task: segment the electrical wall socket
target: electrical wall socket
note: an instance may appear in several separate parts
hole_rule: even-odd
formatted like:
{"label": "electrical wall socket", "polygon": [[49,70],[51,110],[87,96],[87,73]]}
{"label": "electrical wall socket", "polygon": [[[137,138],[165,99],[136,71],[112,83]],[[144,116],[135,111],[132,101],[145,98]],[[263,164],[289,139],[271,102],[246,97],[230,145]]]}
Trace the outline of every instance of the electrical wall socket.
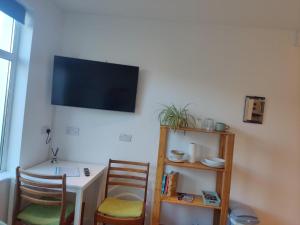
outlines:
{"label": "electrical wall socket", "polygon": [[47,134],[47,130],[52,128],[49,127],[51,126],[49,126],[46,125],[42,127],[41,130],[41,134]]}
{"label": "electrical wall socket", "polygon": [[132,140],[132,135],[128,134],[120,134],[119,139],[119,141],[126,142],[131,142]]}
{"label": "electrical wall socket", "polygon": [[67,135],[74,136],[79,136],[80,132],[80,129],[78,127],[68,126],[66,127],[66,131],[65,131]]}
{"label": "electrical wall socket", "polygon": [[300,32],[298,29],[295,33],[295,41],[294,46],[296,47],[300,47]]}

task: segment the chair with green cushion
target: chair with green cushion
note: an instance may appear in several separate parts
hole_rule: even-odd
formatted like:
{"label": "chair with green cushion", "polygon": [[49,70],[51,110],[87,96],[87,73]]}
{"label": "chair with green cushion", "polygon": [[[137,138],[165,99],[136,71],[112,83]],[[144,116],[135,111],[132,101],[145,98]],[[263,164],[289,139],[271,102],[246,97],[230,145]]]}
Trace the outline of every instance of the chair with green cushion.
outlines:
{"label": "chair with green cushion", "polygon": [[[16,173],[16,203],[14,211],[13,225],[19,224],[38,225],[72,225],[74,218],[74,205],[66,202],[66,175],[60,176],[53,176],[33,174],[22,170],[18,167]],[[21,209],[21,203],[28,203],[25,208]]]}
{"label": "chair with green cushion", "polygon": [[[145,218],[145,210],[147,195],[147,190],[149,170],[149,163],[136,162],[115,160],[110,159],[108,168],[106,185],[105,194],[105,198],[96,211],[94,221],[94,225],[98,223],[117,225],[143,225]],[[143,201],[137,200],[127,200],[114,197],[108,196],[108,186],[122,186],[142,190],[143,192]]]}

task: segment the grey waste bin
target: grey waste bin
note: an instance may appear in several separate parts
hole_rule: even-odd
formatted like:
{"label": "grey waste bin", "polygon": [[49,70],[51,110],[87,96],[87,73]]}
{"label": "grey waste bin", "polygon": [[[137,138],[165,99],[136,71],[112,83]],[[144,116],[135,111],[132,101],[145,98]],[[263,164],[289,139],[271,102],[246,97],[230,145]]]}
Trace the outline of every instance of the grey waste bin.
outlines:
{"label": "grey waste bin", "polygon": [[253,209],[241,203],[234,201],[230,201],[230,206],[228,218],[228,225],[254,225],[259,224],[259,220]]}

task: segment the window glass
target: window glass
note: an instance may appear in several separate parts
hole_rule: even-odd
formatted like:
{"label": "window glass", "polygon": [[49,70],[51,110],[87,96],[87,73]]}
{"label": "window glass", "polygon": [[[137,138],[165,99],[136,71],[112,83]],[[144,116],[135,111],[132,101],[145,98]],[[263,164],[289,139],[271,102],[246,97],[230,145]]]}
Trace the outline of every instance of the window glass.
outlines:
{"label": "window glass", "polygon": [[0,58],[0,104],[0,167],[1,165],[3,153],[4,136],[3,134],[5,130],[5,120],[7,95],[7,91],[9,80],[10,70],[11,62],[7,60]]}
{"label": "window glass", "polygon": [[13,41],[14,23],[14,19],[8,16],[1,11],[0,12],[0,49],[5,51],[8,52],[12,52],[13,46]]}
{"label": "window glass", "polygon": [[13,46],[17,41],[17,34],[16,30],[19,26],[15,22],[15,20],[7,15],[0,11],[0,172],[4,171],[6,167],[6,162],[5,158],[8,150],[7,145],[9,130],[9,125],[11,110],[12,101],[13,97],[11,95],[13,92],[10,90],[13,88],[11,84],[13,83],[14,75],[11,71],[15,71],[16,61],[16,48],[17,44]]}

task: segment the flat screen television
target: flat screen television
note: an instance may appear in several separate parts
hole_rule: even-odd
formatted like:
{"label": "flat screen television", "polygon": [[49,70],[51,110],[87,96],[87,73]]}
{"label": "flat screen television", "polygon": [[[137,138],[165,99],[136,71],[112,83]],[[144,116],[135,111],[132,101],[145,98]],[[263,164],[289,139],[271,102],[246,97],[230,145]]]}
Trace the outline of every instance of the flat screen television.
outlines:
{"label": "flat screen television", "polygon": [[109,63],[58,56],[54,56],[53,78],[52,89],[52,96],[51,103],[54,105],[58,105],[78,107],[111,110],[115,111],[134,112],[135,108],[137,87],[138,79],[139,67]]}

